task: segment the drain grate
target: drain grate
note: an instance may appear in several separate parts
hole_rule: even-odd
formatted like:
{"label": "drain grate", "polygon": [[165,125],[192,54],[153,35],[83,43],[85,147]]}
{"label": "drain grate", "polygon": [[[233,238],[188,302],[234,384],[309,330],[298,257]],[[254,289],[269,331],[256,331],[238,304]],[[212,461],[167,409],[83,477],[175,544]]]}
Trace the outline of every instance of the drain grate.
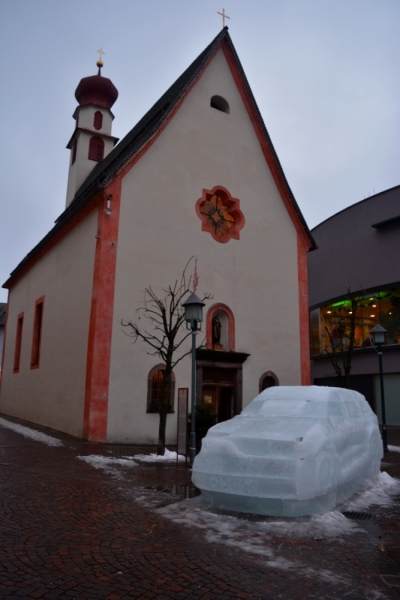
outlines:
{"label": "drain grate", "polygon": [[342,511],[342,514],[347,518],[353,520],[362,520],[364,521],[373,519],[373,515],[370,513],[359,512],[353,511]]}

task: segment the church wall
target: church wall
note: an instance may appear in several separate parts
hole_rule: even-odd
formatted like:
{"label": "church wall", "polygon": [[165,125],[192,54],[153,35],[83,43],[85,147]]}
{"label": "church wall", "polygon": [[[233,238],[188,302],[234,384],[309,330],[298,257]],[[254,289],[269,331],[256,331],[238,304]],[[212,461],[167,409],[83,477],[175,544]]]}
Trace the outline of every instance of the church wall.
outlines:
{"label": "church wall", "polygon": [[[9,295],[9,309],[0,405],[1,412],[57,429],[78,436],[82,436],[87,348],[93,278],[93,270],[97,223],[97,211],[93,211],[39,260],[11,289]],[[44,303],[39,368],[31,368],[31,355],[34,320],[35,302],[44,295]],[[15,341],[18,315],[23,312],[24,316],[19,373],[13,373]]]}
{"label": "church wall", "polygon": [[[297,385],[301,384],[300,357],[297,233],[285,207],[261,151],[257,137],[221,50],[189,94],[163,133],[123,179],[115,294],[108,418],[108,441],[154,442],[157,438],[158,415],[146,414],[147,376],[151,368],[161,361],[148,355],[144,342],[133,343],[122,331],[121,320],[137,320],[136,309],[143,305],[144,289],[150,285],[158,292],[179,278],[188,259],[195,254],[198,258],[199,285],[196,293],[210,292],[213,296],[204,309],[216,303],[224,303],[233,311],[236,325],[236,351],[251,354],[243,366],[243,405],[257,396],[260,376],[269,370],[276,374],[281,385]],[[239,202],[246,221],[238,240],[232,239],[226,243],[219,243],[208,233],[201,230],[201,222],[195,211],[195,203],[202,195],[203,188],[209,189],[222,184]],[[190,386],[190,357],[186,357],[175,369],[176,389]],[[229,102],[230,114],[210,108],[210,97],[220,95]],[[175,415],[168,415],[167,440],[172,444],[176,439]],[[140,322],[144,328],[147,324],[143,317]],[[185,349],[191,348],[189,338]],[[200,333],[198,343],[204,338]]]}

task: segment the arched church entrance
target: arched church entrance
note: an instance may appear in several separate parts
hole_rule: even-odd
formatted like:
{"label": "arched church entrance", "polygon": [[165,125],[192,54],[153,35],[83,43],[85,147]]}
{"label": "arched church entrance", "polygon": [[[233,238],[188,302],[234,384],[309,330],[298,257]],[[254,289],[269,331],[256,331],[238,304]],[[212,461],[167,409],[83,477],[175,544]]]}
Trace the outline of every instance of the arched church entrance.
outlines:
{"label": "arched church entrance", "polygon": [[235,322],[233,313],[227,305],[218,302],[209,308],[206,319],[206,331],[207,349],[201,349],[196,351],[197,374],[196,402],[211,407],[219,422],[227,420],[240,413],[242,409],[242,382],[243,364],[249,354],[235,352]]}

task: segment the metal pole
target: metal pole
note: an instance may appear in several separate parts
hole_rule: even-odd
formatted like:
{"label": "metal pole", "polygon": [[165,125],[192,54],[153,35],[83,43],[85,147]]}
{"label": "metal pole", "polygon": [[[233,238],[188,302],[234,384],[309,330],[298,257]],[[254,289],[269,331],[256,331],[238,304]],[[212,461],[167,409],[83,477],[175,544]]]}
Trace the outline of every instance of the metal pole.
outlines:
{"label": "metal pole", "polygon": [[191,404],[191,428],[189,450],[189,457],[190,465],[193,466],[194,461],[196,454],[196,442],[195,419],[196,391],[196,337],[197,333],[196,326],[198,324],[194,321],[192,323],[192,377]]}
{"label": "metal pole", "polygon": [[385,411],[384,388],[383,374],[382,361],[382,347],[379,343],[378,348],[379,368],[380,380],[381,404],[382,422],[382,429],[383,449],[385,453],[389,451],[387,443],[387,435],[386,420]]}

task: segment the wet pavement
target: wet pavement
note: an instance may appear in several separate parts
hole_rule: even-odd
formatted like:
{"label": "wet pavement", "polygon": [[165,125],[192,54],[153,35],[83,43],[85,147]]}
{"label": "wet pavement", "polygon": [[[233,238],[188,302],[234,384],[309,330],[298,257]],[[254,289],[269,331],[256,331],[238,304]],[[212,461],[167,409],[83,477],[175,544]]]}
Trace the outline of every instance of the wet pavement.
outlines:
{"label": "wet pavement", "polygon": [[[75,599],[199,599],[321,599],[343,598],[347,600],[400,598],[400,498],[390,507],[370,506],[367,512],[355,514],[358,530],[333,538],[326,536],[303,537],[271,531],[263,534],[253,519],[242,519],[234,532],[231,525],[237,520],[226,518],[218,533],[218,518],[215,514],[212,528],[201,516],[192,527],[182,511],[182,518],[169,519],[167,512],[175,510],[171,505],[192,494],[190,471],[174,462],[141,462],[135,467],[123,462],[116,468],[98,469],[78,457],[96,455],[111,458],[122,458],[155,451],[148,447],[91,444],[45,428],[3,416],[7,421],[20,424],[58,439],[63,445],[50,446],[0,426],[0,598]],[[391,452],[383,457],[382,470],[400,479],[400,452]],[[400,429],[388,428],[389,444],[400,446]]]}

